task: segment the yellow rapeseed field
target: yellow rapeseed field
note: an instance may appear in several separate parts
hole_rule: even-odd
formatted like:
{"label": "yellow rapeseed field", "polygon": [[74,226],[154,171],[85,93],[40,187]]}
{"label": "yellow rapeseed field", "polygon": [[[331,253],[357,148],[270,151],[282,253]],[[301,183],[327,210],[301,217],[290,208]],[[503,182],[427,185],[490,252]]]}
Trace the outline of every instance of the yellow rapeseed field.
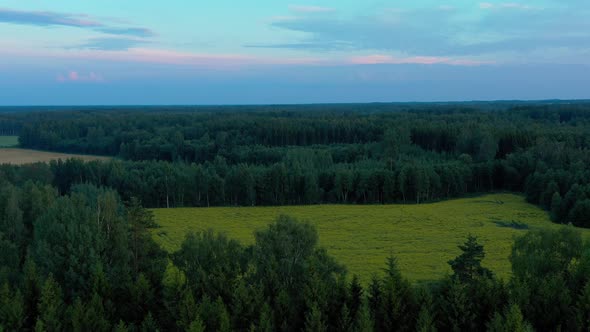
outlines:
{"label": "yellow rapeseed field", "polygon": [[[485,247],[486,257],[483,264],[505,279],[510,275],[509,256],[514,237],[523,234],[529,229],[562,227],[550,222],[548,214],[536,206],[526,203],[524,197],[512,194],[491,194],[473,198],[467,198],[420,205],[328,205],[261,207],[231,207],[154,209],[155,218],[162,227],[154,230],[155,239],[167,250],[171,252],[178,249],[187,232],[209,229],[222,232],[244,244],[251,244],[254,240],[253,231],[263,229],[279,215],[284,214],[309,222],[315,226],[319,234],[320,244],[341,263],[347,266],[349,273],[359,275],[363,281],[367,282],[373,273],[380,273],[385,266],[386,257],[391,254],[395,255],[405,276],[415,282],[429,281],[442,277],[451,271],[447,262],[459,254],[457,246],[463,242],[468,234],[476,235]],[[585,238],[589,235],[588,231],[584,231]]]}

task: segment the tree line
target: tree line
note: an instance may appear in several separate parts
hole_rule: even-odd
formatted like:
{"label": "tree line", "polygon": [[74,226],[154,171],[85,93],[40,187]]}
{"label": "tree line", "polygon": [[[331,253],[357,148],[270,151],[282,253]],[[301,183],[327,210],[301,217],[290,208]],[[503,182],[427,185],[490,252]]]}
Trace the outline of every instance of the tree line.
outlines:
{"label": "tree line", "polygon": [[308,204],[329,203],[369,204],[402,202],[420,203],[475,193],[504,190],[526,193],[527,200],[550,211],[555,222],[590,228],[590,135],[590,103],[521,104],[501,103],[481,104],[417,105],[407,104],[284,106],[149,109],[91,110],[0,114],[0,123],[19,124],[20,144],[24,147],[60,151],[111,155],[123,161],[84,164],[72,161],[54,164],[43,173],[53,173],[45,183],[54,185],[65,195],[74,184],[87,183],[115,188],[123,198],[139,197],[147,207]]}

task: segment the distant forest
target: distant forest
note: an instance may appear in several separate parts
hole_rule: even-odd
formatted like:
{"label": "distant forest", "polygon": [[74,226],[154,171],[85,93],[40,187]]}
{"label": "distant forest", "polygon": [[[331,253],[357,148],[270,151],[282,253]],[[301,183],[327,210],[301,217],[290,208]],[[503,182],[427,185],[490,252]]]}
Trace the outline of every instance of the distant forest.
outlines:
{"label": "distant forest", "polygon": [[454,259],[448,261],[451,273],[442,279],[414,285],[403,276],[393,255],[383,263],[383,271],[364,284],[318,245],[319,234],[311,224],[282,215],[266,228],[255,231],[253,243],[248,246],[211,231],[188,234],[177,252],[167,253],[151,237],[158,226],[149,207],[312,204],[329,203],[351,204],[420,203],[492,191],[524,192],[528,200],[550,211],[553,221],[590,228],[590,103],[525,103],[324,105],[196,108],[137,108],[44,110],[12,110],[0,113],[0,135],[19,135],[21,147],[54,151],[111,155],[112,161],[61,161],[17,166],[0,164],[0,331],[92,331],[96,332],[217,331],[360,331],[480,331],[505,332],[590,330],[590,243],[572,226],[530,230],[515,238],[509,258],[513,274],[505,281],[481,264],[486,250],[476,237],[468,236]]}
{"label": "distant forest", "polygon": [[[146,108],[114,108],[19,111],[0,113],[0,134],[17,133],[22,147],[53,151],[116,156],[114,161],[84,163],[74,160],[52,163],[44,173],[43,183],[55,185],[63,195],[69,193],[73,185],[81,183],[112,187],[126,200],[136,196],[148,207],[314,204],[326,203],[365,204],[404,202],[422,203],[477,193],[496,191],[525,192],[528,201],[549,210],[554,221],[590,228],[590,102],[531,103],[507,103],[426,104],[379,104],[339,105]],[[3,171],[18,180],[18,172],[4,165]]]}

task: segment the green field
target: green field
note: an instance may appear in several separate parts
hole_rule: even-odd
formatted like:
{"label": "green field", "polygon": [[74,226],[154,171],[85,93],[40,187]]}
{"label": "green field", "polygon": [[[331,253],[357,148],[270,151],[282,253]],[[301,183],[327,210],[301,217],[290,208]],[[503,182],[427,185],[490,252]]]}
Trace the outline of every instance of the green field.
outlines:
{"label": "green field", "polygon": [[[463,242],[468,234],[476,235],[484,245],[487,255],[483,263],[503,278],[510,275],[509,255],[514,237],[528,231],[522,228],[556,228],[560,226],[550,222],[547,213],[536,206],[526,203],[522,196],[510,194],[492,194],[483,196],[421,205],[327,205],[268,207],[154,209],[154,213],[161,228],[154,230],[155,239],[167,250],[172,252],[178,248],[187,232],[210,229],[225,233],[245,244],[253,243],[253,230],[264,228],[280,214],[286,214],[312,223],[318,230],[320,242],[338,261],[346,265],[350,273],[358,274],[365,282],[373,273],[380,272],[385,266],[386,257],[391,253],[395,255],[405,276],[416,282],[437,279],[450,272],[447,262],[459,253],[457,245]],[[590,234],[586,230],[585,237]]]}
{"label": "green field", "polygon": [[73,158],[85,161],[101,160],[106,161],[111,159],[111,157],[74,154],[34,150],[15,148],[0,148],[0,164],[7,164],[20,165],[41,162],[49,162],[53,160],[65,160]]}
{"label": "green field", "polygon": [[18,145],[18,136],[0,136],[0,147],[13,147]]}

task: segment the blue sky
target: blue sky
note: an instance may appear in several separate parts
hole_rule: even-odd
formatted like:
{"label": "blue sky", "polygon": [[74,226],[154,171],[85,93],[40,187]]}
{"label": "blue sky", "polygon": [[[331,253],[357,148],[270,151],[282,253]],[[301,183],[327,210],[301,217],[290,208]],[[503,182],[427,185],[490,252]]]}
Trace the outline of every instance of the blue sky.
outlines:
{"label": "blue sky", "polygon": [[111,0],[90,1],[70,0],[0,0],[0,105],[142,104],[242,104],[401,101],[438,101],[515,99],[590,98],[590,2],[586,0],[492,1],[408,1],[334,0],[312,1],[255,0],[242,2],[223,0],[209,1],[169,0],[165,1]]}

